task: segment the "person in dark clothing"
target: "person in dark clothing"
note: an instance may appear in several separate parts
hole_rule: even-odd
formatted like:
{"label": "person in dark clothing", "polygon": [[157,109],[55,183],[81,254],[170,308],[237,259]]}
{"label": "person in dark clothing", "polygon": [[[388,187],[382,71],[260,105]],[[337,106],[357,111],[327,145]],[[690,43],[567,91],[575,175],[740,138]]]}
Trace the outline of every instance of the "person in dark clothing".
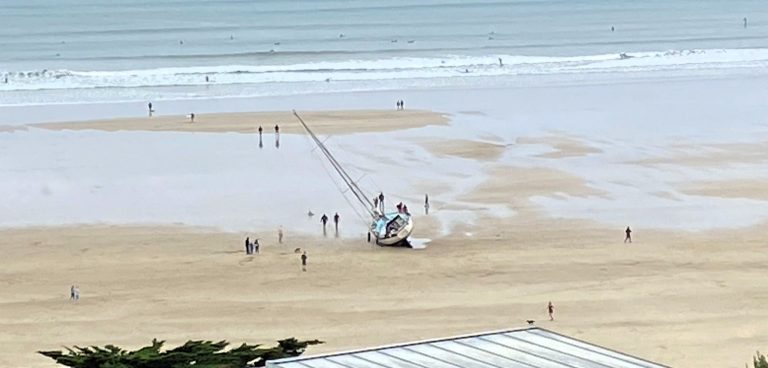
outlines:
{"label": "person in dark clothing", "polygon": [[549,317],[550,315],[550,321],[553,321],[554,319],[554,307],[551,301],[548,304],[548,308],[547,306]]}
{"label": "person in dark clothing", "polygon": [[379,200],[378,196],[375,196],[373,199],[374,208],[377,209],[379,208]]}
{"label": "person in dark clothing", "polygon": [[398,211],[398,213],[402,213],[403,211],[403,203],[401,202],[397,204],[396,207]]}
{"label": "person in dark clothing", "polygon": [[379,197],[378,195],[380,209],[383,214],[385,212],[384,197],[383,192],[380,192]]}
{"label": "person in dark clothing", "polygon": [[275,130],[275,134],[279,134],[279,126],[276,124],[274,128]]}
{"label": "person in dark clothing", "polygon": [[425,210],[425,214],[428,215],[430,206],[429,201],[429,199],[428,194],[425,194],[425,202],[424,206]]}
{"label": "person in dark clothing", "polygon": [[631,234],[632,231],[629,226],[628,226],[625,231],[626,235],[625,240],[624,238],[624,243],[632,243]]}
{"label": "person in dark clothing", "polygon": [[340,217],[338,213],[335,213],[334,217],[333,218],[335,226],[335,230],[337,237],[338,235],[338,228]]}
{"label": "person in dark clothing", "polygon": [[307,260],[308,259],[306,251],[304,251],[301,256],[300,258],[301,258],[302,271],[305,272],[306,272]]}
{"label": "person in dark clothing", "polygon": [[259,126],[258,131],[260,137],[262,136],[263,130],[262,126]]}
{"label": "person in dark clothing", "polygon": [[248,236],[245,241],[245,246],[246,254],[251,254],[251,249],[250,240]]}
{"label": "person in dark clothing", "polygon": [[148,104],[148,111],[149,117],[152,117],[153,112],[154,112],[152,103],[150,101]]}
{"label": "person in dark clothing", "polygon": [[371,241],[371,234],[370,230],[367,234],[367,242],[370,243]]}
{"label": "person in dark clothing", "polygon": [[329,219],[327,215],[326,214],[322,214],[324,215],[320,219],[323,225],[323,230],[324,236],[326,233],[326,225]]}
{"label": "person in dark clothing", "polygon": [[408,210],[407,205],[403,204],[402,207],[402,212],[406,214],[410,215],[410,214]]}
{"label": "person in dark clothing", "polygon": [[254,239],[254,241],[252,244],[252,253],[259,253],[260,243],[259,245],[258,239]]}

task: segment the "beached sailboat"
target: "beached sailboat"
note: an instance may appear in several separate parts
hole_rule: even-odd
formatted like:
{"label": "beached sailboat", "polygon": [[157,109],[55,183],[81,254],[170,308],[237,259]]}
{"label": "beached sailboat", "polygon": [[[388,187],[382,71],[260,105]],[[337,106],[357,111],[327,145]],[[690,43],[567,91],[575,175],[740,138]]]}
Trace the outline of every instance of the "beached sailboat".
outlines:
{"label": "beached sailboat", "polygon": [[403,211],[386,213],[380,209],[368,198],[372,198],[366,194],[349,175],[331,153],[325,145],[314,133],[298,114],[296,111],[292,111],[295,116],[323,154],[328,160],[334,169],[339,175],[361,205],[365,212],[371,216],[371,220],[369,232],[378,245],[387,246],[410,246],[408,239],[414,227],[413,218],[410,214]]}

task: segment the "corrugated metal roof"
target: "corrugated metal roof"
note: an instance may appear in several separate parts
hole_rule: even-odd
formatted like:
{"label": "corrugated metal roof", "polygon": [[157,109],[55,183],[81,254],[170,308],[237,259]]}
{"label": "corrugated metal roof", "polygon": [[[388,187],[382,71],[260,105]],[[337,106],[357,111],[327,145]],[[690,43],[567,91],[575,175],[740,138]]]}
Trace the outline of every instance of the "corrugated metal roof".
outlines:
{"label": "corrugated metal roof", "polygon": [[442,339],[387,346],[362,350],[316,356],[290,358],[267,362],[267,368],[669,368],[666,366],[588,343],[543,329],[532,327],[530,328],[492,332]]}

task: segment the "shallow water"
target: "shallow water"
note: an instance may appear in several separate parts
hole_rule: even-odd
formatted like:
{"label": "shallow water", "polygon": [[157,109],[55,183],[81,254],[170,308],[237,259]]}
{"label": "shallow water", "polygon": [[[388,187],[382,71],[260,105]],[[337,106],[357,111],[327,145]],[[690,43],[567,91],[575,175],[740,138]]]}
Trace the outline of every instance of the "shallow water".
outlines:
{"label": "shallow water", "polygon": [[[434,0],[416,3],[401,0],[387,2],[326,0],[276,1],[178,1],[8,0],[3,3],[4,22],[0,29],[0,76],[9,83],[0,83],[0,104],[177,99],[216,96],[258,96],[397,88],[481,85],[508,82],[522,75],[579,74],[602,71],[621,72],[727,70],[738,68],[766,68],[768,56],[768,8],[762,0],[706,1],[685,0],[636,2],[585,0],[576,1],[482,0],[469,2]],[[743,28],[743,17],[749,18],[748,28]],[[634,58],[621,59],[619,53],[626,53]]]}

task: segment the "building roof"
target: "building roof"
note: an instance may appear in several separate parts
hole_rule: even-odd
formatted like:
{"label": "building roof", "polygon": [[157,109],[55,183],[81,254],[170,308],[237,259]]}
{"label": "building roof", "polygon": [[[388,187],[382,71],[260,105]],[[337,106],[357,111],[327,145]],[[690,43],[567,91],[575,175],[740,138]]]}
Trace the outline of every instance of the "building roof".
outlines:
{"label": "building roof", "polygon": [[267,362],[267,368],[521,368],[668,368],[668,367],[536,327],[500,331],[380,347],[348,352],[304,357],[289,358]]}

